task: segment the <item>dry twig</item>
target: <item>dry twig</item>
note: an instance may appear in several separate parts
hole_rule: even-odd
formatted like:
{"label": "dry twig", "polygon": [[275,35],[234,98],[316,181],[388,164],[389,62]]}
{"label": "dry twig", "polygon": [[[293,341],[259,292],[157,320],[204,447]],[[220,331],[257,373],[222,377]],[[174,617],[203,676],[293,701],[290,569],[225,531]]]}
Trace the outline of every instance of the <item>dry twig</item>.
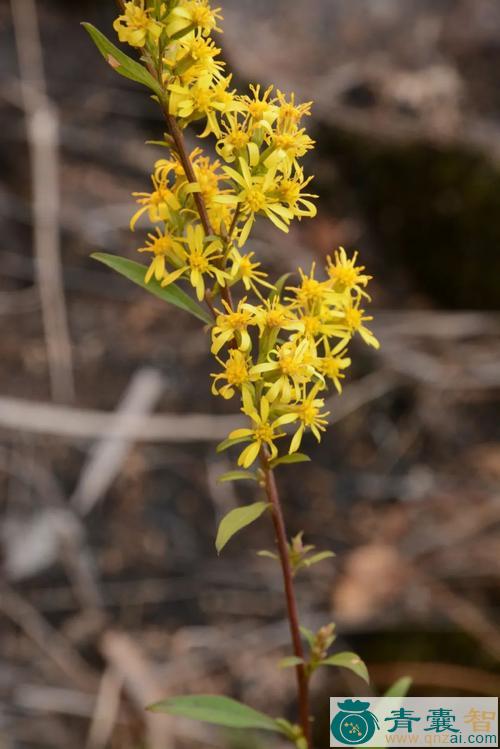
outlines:
{"label": "dry twig", "polygon": [[73,400],[74,394],[73,365],[62,274],[59,231],[59,208],[60,194],[58,168],[58,144],[59,140],[57,111],[47,97],[43,69],[43,59],[35,0],[11,0],[11,4],[20,73],[23,103],[27,121],[28,141],[31,154],[34,232],[34,244],[37,279],[42,305],[42,313],[49,364],[53,399],[62,403]]}

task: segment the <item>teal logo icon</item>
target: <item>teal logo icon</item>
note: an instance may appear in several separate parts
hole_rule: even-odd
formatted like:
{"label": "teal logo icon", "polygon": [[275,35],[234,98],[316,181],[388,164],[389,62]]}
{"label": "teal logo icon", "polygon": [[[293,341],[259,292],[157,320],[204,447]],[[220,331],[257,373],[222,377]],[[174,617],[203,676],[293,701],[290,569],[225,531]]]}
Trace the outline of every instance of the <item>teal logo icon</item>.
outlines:
{"label": "teal logo icon", "polygon": [[370,703],[365,701],[348,699],[337,704],[338,710],[331,723],[331,731],[333,736],[337,741],[347,745],[357,745],[362,744],[370,740],[379,726],[377,718],[369,709]]}

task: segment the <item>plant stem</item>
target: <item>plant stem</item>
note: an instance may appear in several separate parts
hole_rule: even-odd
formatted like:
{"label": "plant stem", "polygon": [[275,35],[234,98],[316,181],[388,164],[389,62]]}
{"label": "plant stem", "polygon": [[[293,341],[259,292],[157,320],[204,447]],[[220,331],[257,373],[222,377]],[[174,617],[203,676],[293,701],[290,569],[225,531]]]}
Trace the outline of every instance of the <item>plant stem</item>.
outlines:
{"label": "plant stem", "polygon": [[[299,626],[298,611],[289,557],[286,528],[278,491],[273,471],[270,467],[267,455],[263,454],[261,458],[265,479],[266,492],[273,509],[272,517],[276,535],[283,577],[289,623],[294,653],[298,657],[304,660],[304,654]],[[300,722],[308,749],[312,749],[311,740],[309,702],[309,687],[308,678],[304,665],[300,664],[296,668]],[[174,141],[177,152],[187,178],[191,183],[197,180],[190,160],[186,150],[183,134],[174,118],[164,111],[168,129]],[[204,229],[207,234],[213,233],[204,201],[201,193],[193,193]],[[233,306],[230,291],[226,286],[220,289],[230,308]]]}
{"label": "plant stem", "polygon": [[[298,610],[289,555],[286,527],[277,486],[273,470],[270,468],[268,456],[263,450],[261,454],[261,464],[264,474],[266,494],[272,506],[272,517],[283,577],[289,625],[293,647],[294,655],[304,660],[304,653],[299,625]],[[300,664],[295,667],[297,681],[300,722],[308,749],[312,749],[309,704],[309,682],[304,664]]]}
{"label": "plant stem", "polygon": [[[186,149],[185,140],[181,130],[175,118],[164,108],[163,111],[168,131],[174,142],[176,151],[186,176],[187,180],[191,183],[197,182],[196,174]],[[210,222],[207,209],[202,194],[194,191],[193,196],[202,225],[206,235],[213,235],[214,232]]]}
{"label": "plant stem", "polygon": [[[282,571],[287,610],[294,655],[304,660],[304,653],[300,631],[298,611],[288,550],[287,533],[278,490],[274,474],[269,464],[268,454],[263,450],[260,457],[265,480],[266,493],[272,508],[272,517]],[[297,680],[300,723],[308,749],[312,749],[309,703],[309,680],[304,664],[300,664],[295,667]],[[176,120],[163,104],[162,109],[168,131],[174,142],[176,151],[188,181],[192,183],[197,181],[193,166],[187,151],[184,136]],[[192,193],[206,235],[214,234],[203,197],[200,193]],[[221,238],[230,242],[239,216],[239,205],[235,212],[229,233]],[[221,287],[221,294],[231,309],[233,308],[231,293],[229,287]],[[213,306],[212,296],[209,291],[206,296],[206,301],[214,317],[216,317],[216,312]],[[116,0],[118,6],[123,12],[124,0]],[[150,72],[158,78],[153,66],[147,65]]]}

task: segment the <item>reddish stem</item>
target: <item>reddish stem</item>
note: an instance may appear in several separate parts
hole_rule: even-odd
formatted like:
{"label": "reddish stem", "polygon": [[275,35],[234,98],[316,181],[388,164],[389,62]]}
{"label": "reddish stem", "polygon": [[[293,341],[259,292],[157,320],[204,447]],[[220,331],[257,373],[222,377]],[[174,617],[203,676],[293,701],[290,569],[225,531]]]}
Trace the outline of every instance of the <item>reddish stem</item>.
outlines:
{"label": "reddish stem", "polygon": [[[304,661],[304,653],[300,631],[298,610],[290,561],[286,528],[278,490],[273,470],[270,468],[267,454],[263,452],[261,456],[261,463],[265,479],[265,486],[268,499],[272,506],[272,517],[283,577],[290,632],[293,646],[294,655]],[[305,665],[301,663],[295,667],[297,681],[300,721],[301,727],[309,749],[312,748],[309,703],[309,683]]]}

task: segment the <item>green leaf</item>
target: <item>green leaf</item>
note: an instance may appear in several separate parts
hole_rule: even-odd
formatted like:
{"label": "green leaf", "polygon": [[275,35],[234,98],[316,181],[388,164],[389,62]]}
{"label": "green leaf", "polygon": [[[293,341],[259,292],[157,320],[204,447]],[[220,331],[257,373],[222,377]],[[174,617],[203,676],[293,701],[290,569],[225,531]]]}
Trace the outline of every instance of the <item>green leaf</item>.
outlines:
{"label": "green leaf", "polygon": [[120,74],[125,77],[141,84],[153,90],[160,99],[163,94],[162,89],[158,82],[144,66],[128,56],[117,47],[103,34],[96,27],[89,23],[83,22],[82,24],[94,42],[108,64]]}
{"label": "green leaf", "polygon": [[278,279],[273,290],[270,292],[269,299],[271,300],[277,297],[280,298],[282,294],[285,283],[292,274],[293,273],[285,273]]}
{"label": "green leaf", "polygon": [[274,468],[279,465],[286,464],[292,464],[304,462],[308,462],[312,459],[310,457],[304,454],[300,453],[292,453],[275,459],[270,462],[270,467]]}
{"label": "green leaf", "polygon": [[[413,680],[409,677],[402,677],[393,684],[384,694],[385,697],[405,697],[410,689]],[[381,747],[373,747],[372,749],[384,749]]]}
{"label": "green leaf", "polygon": [[254,504],[236,508],[230,511],[221,521],[218,530],[215,545],[219,554],[230,539],[239,531],[253,522],[261,516],[267,509],[271,507],[270,503],[260,501]]}
{"label": "green leaf", "polygon": [[304,566],[309,567],[322,561],[328,558],[335,557],[335,553],[331,551],[324,551],[313,555],[312,557],[302,559],[301,562]]}
{"label": "green leaf", "polygon": [[147,291],[161,299],[172,304],[185,311],[191,314],[206,324],[211,324],[212,320],[207,312],[185,292],[175,284],[170,284],[166,287],[162,287],[160,283],[153,277],[147,284],[144,279],[146,270],[145,266],[129,259],[106,253],[93,253],[92,257],[102,263],[124,276]]}
{"label": "green leaf", "polygon": [[347,668],[359,676],[369,684],[369,678],[368,671],[364,662],[353,652],[343,652],[330,656],[322,661],[320,665],[326,665]]}
{"label": "green leaf", "polygon": [[384,694],[385,697],[405,697],[408,693],[411,687],[413,680],[409,677],[402,677],[395,682]]}
{"label": "green leaf", "polygon": [[304,664],[304,659],[297,656],[289,656],[280,660],[278,664],[280,668],[286,668],[293,667]]}
{"label": "green leaf", "polygon": [[276,554],[270,551],[266,550],[261,550],[257,552],[257,556],[264,558],[269,558],[276,561],[279,561],[279,556]]}
{"label": "green leaf", "polygon": [[258,477],[250,471],[240,470],[236,470],[223,473],[217,480],[221,483],[232,481],[245,480],[250,480],[257,481]]}
{"label": "green leaf", "polygon": [[315,643],[315,636],[314,632],[306,627],[301,625],[299,628],[301,633],[308,643],[310,647],[313,647]]}
{"label": "green leaf", "polygon": [[254,709],[227,697],[215,695],[197,695],[195,696],[183,696],[170,698],[152,705],[147,709],[153,712],[167,713],[230,728],[252,729],[260,729],[269,731],[282,732],[280,725],[272,718]]}
{"label": "green leaf", "polygon": [[216,447],[216,453],[220,453],[235,445],[243,442],[247,442],[251,440],[250,434],[248,437],[228,438],[219,443]]}

